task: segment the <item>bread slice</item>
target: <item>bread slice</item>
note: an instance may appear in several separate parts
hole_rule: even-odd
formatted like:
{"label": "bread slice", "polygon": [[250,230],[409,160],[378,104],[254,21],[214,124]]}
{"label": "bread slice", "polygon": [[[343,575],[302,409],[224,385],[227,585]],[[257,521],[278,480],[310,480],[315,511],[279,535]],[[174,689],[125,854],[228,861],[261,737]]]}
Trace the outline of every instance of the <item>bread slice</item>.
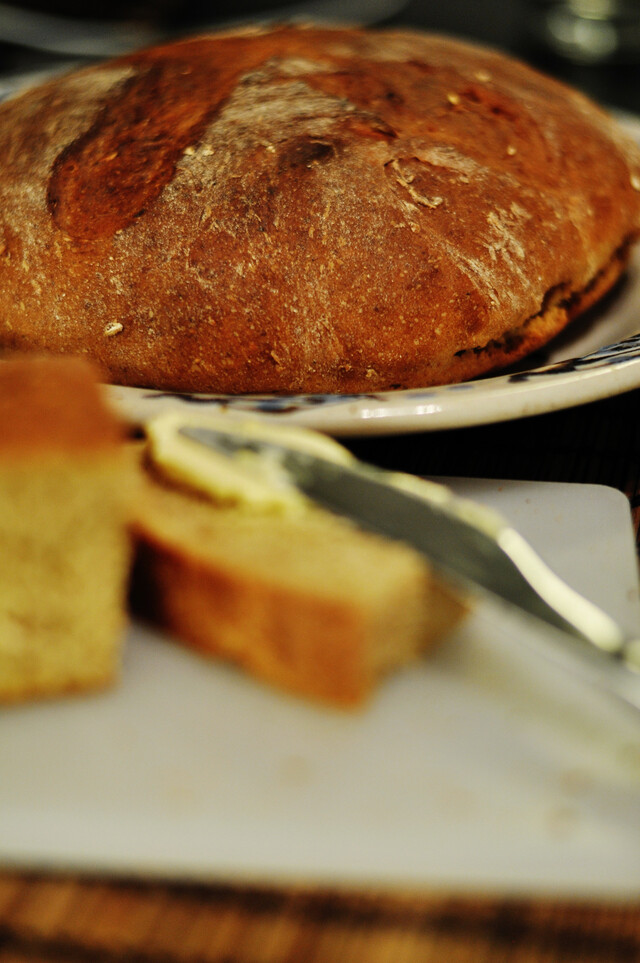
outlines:
{"label": "bread slice", "polygon": [[133,583],[133,609],[199,652],[229,660],[268,682],[298,694],[346,706],[364,701],[383,674],[418,657],[458,622],[466,609],[461,599],[435,577],[424,560],[410,547],[360,531],[351,523],[318,508],[290,515],[246,512],[236,507],[222,507],[188,490],[172,485],[148,469],[133,523],[138,548]]}
{"label": "bread slice", "polygon": [[124,622],[130,548],[127,530],[127,486],[120,428],[101,398],[93,369],[80,360],[0,361],[0,630],[0,701],[9,702],[98,687],[111,682],[117,676]]}

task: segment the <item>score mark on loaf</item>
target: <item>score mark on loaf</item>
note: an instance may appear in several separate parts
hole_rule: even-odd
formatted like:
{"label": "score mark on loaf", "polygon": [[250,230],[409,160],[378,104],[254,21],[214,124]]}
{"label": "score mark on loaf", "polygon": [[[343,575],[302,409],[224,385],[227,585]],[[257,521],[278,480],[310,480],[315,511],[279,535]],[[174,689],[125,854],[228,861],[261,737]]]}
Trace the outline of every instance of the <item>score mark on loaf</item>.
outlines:
{"label": "score mark on loaf", "polygon": [[640,151],[608,116],[584,96],[496,52],[428,34],[308,26],[246,29],[158,46],[57,78],[0,106],[0,349],[80,354],[96,362],[114,383],[174,390],[216,392],[359,392],[461,381],[514,362],[545,343],[616,283],[640,229]]}

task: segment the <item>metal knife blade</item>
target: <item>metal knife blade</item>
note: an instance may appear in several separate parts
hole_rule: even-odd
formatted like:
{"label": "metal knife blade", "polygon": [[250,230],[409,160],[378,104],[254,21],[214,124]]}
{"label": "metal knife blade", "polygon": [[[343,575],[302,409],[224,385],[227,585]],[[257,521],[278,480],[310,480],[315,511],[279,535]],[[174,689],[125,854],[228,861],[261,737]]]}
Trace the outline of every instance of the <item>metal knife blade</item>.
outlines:
{"label": "metal knife blade", "polygon": [[580,672],[588,681],[609,689],[636,709],[640,709],[640,639],[629,637],[612,618],[561,580],[516,530],[498,514],[471,501],[457,497],[445,486],[367,465],[345,452],[345,458],[324,457],[265,438],[207,426],[184,424],[178,434],[231,458],[244,451],[276,457],[296,488],[317,503],[334,512],[349,517],[368,530],[412,544],[442,574],[466,589],[488,595],[515,609],[547,630],[536,634],[537,642],[548,658],[570,670]]}

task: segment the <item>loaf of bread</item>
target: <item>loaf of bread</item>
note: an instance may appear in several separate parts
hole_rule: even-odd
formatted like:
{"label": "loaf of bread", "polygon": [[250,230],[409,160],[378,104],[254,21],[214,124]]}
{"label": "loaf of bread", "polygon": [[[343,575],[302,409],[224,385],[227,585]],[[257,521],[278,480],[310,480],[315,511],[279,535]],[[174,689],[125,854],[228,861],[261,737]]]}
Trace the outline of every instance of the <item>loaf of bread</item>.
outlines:
{"label": "loaf of bread", "polygon": [[637,148],[605,113],[581,95],[503,55],[451,39],[409,32],[286,26],[241,30],[159,46],[57,78],[0,107],[0,347],[82,354],[99,362],[114,383],[203,392],[361,392],[464,380],[514,361],[543,344],[607,291],[620,275],[640,228],[640,156]]}
{"label": "loaf of bread", "polygon": [[230,505],[223,506],[169,480],[148,464],[132,526],[137,545],[132,591],[134,612],[200,652],[232,662],[265,681],[296,694],[346,707],[364,702],[382,675],[420,656],[453,628],[467,611],[463,599],[435,576],[421,556],[407,546],[359,530],[353,524],[316,507],[291,513],[251,511]]}
{"label": "loaf of bread", "polygon": [[35,359],[0,363],[0,633],[0,702],[11,702],[104,686],[117,678],[126,612],[126,595],[131,552],[127,529],[130,491],[121,430],[102,399],[93,369],[79,359]]}

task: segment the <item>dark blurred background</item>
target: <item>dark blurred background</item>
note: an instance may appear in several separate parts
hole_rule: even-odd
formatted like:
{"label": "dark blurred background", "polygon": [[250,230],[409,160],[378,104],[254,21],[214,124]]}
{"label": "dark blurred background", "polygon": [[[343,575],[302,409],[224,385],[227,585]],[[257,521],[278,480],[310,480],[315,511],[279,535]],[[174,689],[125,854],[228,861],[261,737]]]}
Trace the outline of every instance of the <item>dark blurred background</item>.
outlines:
{"label": "dark blurred background", "polygon": [[69,62],[106,57],[174,35],[184,35],[247,19],[277,19],[316,18],[362,22],[382,26],[411,26],[458,35],[499,47],[586,91],[602,103],[640,113],[640,0],[440,0],[239,0],[136,0],[132,3],[122,0],[23,0],[18,4],[0,3],[0,79],[64,65]]}

